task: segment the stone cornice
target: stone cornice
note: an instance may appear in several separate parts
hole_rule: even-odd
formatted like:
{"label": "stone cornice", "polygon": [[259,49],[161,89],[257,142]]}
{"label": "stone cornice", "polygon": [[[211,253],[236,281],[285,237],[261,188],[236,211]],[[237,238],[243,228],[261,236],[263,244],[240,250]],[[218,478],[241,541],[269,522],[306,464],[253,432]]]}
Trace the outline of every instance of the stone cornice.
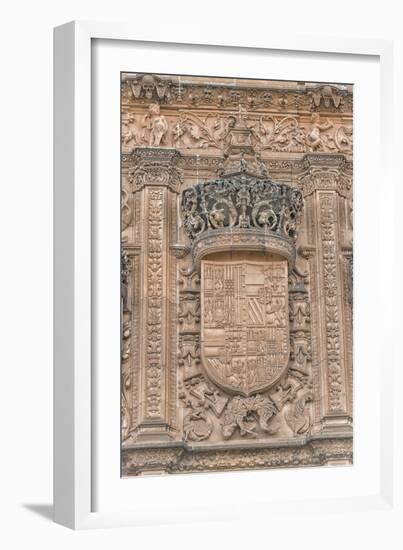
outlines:
{"label": "stone cornice", "polygon": [[275,112],[310,112],[319,111],[328,113],[347,114],[352,114],[352,91],[350,86],[342,85],[329,85],[306,83],[295,83],[286,87],[280,82],[270,85],[261,85],[257,82],[238,79],[234,85],[234,79],[223,79],[219,82],[212,79],[207,83],[196,77],[181,77],[180,81],[174,76],[134,74],[126,73],[122,78],[123,103],[135,102],[141,104],[153,101],[167,106],[172,105],[181,108],[201,107],[230,108],[236,107],[241,103],[251,110],[260,109],[271,110]]}
{"label": "stone cornice", "polygon": [[148,446],[144,448],[123,448],[123,475],[136,475],[146,472],[151,474],[156,472],[177,473],[193,473],[199,471],[216,471],[246,469],[278,468],[308,466],[320,466],[333,463],[346,464],[351,464],[353,459],[352,437],[333,437],[324,439],[312,439],[307,442],[295,443],[291,445],[265,446],[249,448],[215,448],[211,449],[193,447],[181,442],[164,445]]}

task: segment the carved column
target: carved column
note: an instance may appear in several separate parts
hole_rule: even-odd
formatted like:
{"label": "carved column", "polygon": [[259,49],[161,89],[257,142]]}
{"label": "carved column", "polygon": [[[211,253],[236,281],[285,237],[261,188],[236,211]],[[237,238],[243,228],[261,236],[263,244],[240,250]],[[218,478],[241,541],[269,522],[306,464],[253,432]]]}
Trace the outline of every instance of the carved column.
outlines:
{"label": "carved column", "polygon": [[138,441],[166,441],[175,437],[176,423],[176,367],[177,363],[176,308],[177,301],[176,290],[176,258],[171,248],[176,243],[177,211],[177,195],[180,178],[176,165],[180,155],[177,151],[172,149],[137,148],[132,155],[132,168],[128,176],[133,186],[134,202],[140,212],[136,233],[142,261],[140,262],[138,292],[134,306],[139,317],[138,331],[141,336],[137,341],[138,347],[136,351],[138,362],[136,369],[139,384],[138,399],[138,421],[134,438]]}
{"label": "carved column", "polygon": [[[312,154],[304,157],[305,172],[299,178],[310,218],[311,229],[307,232],[309,243],[307,256],[310,263],[312,298],[312,319],[316,334],[314,344],[313,363],[314,383],[320,384],[321,403],[316,403],[315,418],[315,431],[328,435],[334,435],[350,433],[352,429],[352,387],[351,318],[345,293],[346,284],[344,229],[341,208],[350,192],[351,179],[345,157],[341,155]],[[309,254],[309,249],[317,251]]]}

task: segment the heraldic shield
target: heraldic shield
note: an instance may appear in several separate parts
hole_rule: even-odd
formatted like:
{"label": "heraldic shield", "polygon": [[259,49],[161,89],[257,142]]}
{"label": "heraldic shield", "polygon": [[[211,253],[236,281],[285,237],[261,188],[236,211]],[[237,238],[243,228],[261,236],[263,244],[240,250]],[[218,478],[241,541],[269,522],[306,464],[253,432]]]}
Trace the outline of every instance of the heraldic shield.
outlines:
{"label": "heraldic shield", "polygon": [[247,396],[270,388],[279,380],[287,368],[290,350],[289,340],[288,299],[288,268],[287,261],[272,261],[252,262],[248,261],[230,262],[209,261],[203,260],[201,267],[201,350],[203,366],[208,377],[221,388],[231,393]]}

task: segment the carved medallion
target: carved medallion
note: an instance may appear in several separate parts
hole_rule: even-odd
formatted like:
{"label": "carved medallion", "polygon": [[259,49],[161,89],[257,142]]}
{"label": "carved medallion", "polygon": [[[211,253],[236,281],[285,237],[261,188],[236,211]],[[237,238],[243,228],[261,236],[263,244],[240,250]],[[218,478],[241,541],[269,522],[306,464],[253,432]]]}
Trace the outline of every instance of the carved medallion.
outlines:
{"label": "carved medallion", "polygon": [[287,261],[237,262],[218,262],[202,260],[201,269],[201,346],[202,362],[207,375],[216,384],[228,392],[247,396],[267,389],[275,384],[287,369],[290,349],[289,342],[288,299],[288,272]]}

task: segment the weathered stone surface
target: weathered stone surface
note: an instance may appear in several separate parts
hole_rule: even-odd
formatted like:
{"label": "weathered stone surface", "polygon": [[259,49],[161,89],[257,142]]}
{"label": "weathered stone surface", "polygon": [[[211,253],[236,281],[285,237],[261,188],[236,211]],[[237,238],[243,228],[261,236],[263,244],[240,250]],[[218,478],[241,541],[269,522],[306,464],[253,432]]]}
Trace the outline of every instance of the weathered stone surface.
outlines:
{"label": "weathered stone surface", "polygon": [[122,474],[130,475],[345,464],[352,464],[352,86],[254,80],[129,74],[122,74],[122,342]]}

